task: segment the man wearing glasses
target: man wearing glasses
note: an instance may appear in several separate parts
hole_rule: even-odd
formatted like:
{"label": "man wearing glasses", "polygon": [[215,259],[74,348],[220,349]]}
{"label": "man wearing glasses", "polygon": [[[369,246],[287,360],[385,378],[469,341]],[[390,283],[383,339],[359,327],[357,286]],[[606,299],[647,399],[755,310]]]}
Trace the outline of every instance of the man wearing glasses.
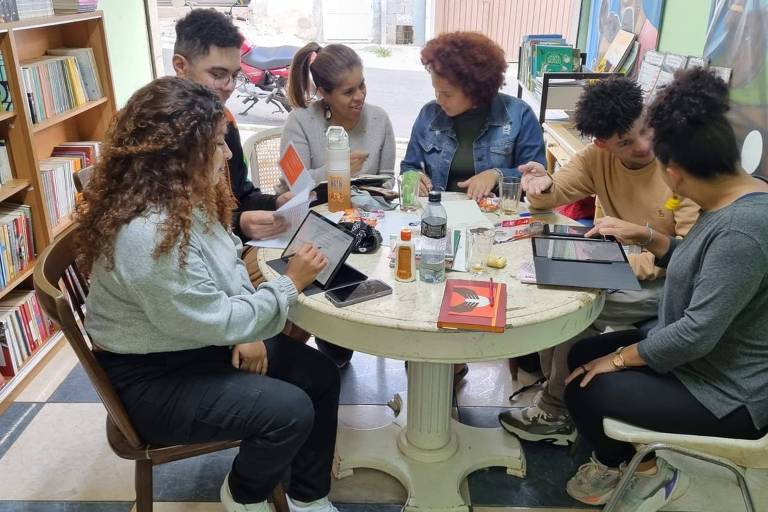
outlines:
{"label": "man wearing glasses", "polygon": [[[176,23],[175,29],[177,34],[172,62],[176,76],[189,79],[213,89],[225,104],[234,90],[237,75],[241,72],[240,61],[240,47],[244,38],[225,15],[212,9],[195,9]],[[274,216],[273,212],[292,197],[290,192],[279,195],[263,194],[248,178],[247,164],[244,157],[240,136],[233,114],[225,108],[228,124],[225,140],[232,154],[228,164],[229,175],[232,191],[238,203],[233,215],[233,231],[244,241],[268,238],[284,231],[288,227],[282,218]],[[247,265],[254,280],[255,266]],[[248,265],[248,258],[244,253],[243,257]]]}

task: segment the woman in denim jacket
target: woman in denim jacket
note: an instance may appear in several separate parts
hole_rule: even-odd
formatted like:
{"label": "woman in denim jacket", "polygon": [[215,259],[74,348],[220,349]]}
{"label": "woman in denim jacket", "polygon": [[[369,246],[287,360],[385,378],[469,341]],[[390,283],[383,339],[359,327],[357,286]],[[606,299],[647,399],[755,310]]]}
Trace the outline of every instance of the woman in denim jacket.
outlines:
{"label": "woman in denim jacket", "polygon": [[465,191],[470,198],[477,199],[489,195],[496,185],[500,176],[520,176],[517,165],[533,160],[545,165],[544,145],[541,127],[531,108],[523,101],[499,92],[507,66],[502,48],[482,34],[467,32],[454,32],[440,35],[426,44],[421,53],[421,60],[431,75],[436,98],[423,107],[414,124],[405,157],[401,164],[401,172],[415,169],[423,172],[420,192],[423,196],[431,189],[446,191]]}

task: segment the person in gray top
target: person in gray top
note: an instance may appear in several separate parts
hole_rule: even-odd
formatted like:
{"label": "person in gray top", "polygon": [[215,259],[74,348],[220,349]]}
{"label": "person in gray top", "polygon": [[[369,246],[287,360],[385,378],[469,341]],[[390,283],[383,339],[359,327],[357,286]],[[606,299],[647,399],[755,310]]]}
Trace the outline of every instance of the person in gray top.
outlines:
{"label": "person in gray top", "polygon": [[[288,87],[289,99],[295,108],[288,117],[281,136],[281,154],[292,143],[316,183],[326,180],[327,143],[325,133],[330,125],[342,125],[349,134],[351,175],[364,174],[394,174],[395,142],[391,123],[384,109],[365,103],[367,93],[361,59],[351,48],[341,44],[333,44],[323,47],[312,41],[298,51],[293,59]],[[316,339],[317,348],[334,361],[339,368],[346,367],[354,352],[321,339]],[[292,337],[307,340],[310,335],[294,326]],[[287,183],[282,176],[278,188],[279,193],[289,190]],[[387,180],[382,186],[391,189],[394,180]]]}
{"label": "person in gray top", "polygon": [[[659,95],[649,109],[649,124],[654,130],[654,150],[663,167],[664,179],[676,195],[686,197],[701,206],[701,215],[682,241],[660,234],[649,227],[635,225],[609,217],[599,220],[589,234],[613,235],[622,243],[643,245],[656,256],[656,264],[668,271],[659,310],[659,324],[643,340],[638,331],[615,332],[583,340],[574,346],[569,355],[570,374],[564,399],[579,431],[594,447],[594,457],[568,482],[567,491],[572,497],[594,506],[608,501],[619,479],[619,468],[636,453],[632,444],[611,440],[603,431],[602,420],[607,417],[661,432],[757,440],[768,432],[768,184],[764,179],[750,176],[739,165],[740,155],[734,132],[725,116],[728,106],[728,85],[705,69],[683,71]],[[688,477],[663,459],[651,458],[642,462],[629,491],[623,494],[618,510],[657,510],[684,492]],[[667,207],[676,207],[674,199]]]}
{"label": "person in gray top", "polygon": [[[326,130],[330,125],[343,126],[349,135],[351,175],[364,174],[393,174],[395,161],[395,141],[391,122],[386,112],[380,107],[365,102],[367,93],[361,58],[350,48],[341,44],[333,44],[323,47],[313,41],[300,49],[295,55],[292,63],[288,91],[290,101],[295,108],[286,121],[281,138],[281,153],[292,143],[316,183],[326,180],[326,163],[327,155]],[[283,178],[277,189],[282,192],[289,189]],[[391,189],[392,180],[386,183]]]}
{"label": "person in gray top", "polygon": [[104,150],[77,210],[77,260],[90,279],[85,326],[94,346],[94,353],[120,397],[136,429],[146,443],[167,445],[241,440],[240,450],[221,488],[221,500],[226,512],[268,512],[267,496],[290,469],[289,504],[295,512],[337,512],[328,499],[337,425],[339,373],[332,363],[312,349],[279,334],[299,292],[313,281],[328,260],[308,243],[291,260],[283,277],[254,289],[239,255],[243,246],[230,227],[233,201],[227,178],[226,161],[232,156],[225,141],[227,127],[223,105],[211,89],[186,79],[165,76],[137,90],[117,116],[105,143]]}

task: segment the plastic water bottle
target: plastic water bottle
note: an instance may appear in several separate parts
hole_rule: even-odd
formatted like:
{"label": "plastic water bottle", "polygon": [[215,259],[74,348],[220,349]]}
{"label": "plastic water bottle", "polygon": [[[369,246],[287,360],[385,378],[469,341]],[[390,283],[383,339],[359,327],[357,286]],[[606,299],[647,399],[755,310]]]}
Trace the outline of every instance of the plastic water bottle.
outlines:
{"label": "plastic water bottle", "polygon": [[421,256],[419,276],[422,281],[432,283],[438,283],[445,280],[445,259],[447,228],[447,216],[445,208],[441,205],[441,191],[430,191],[428,203],[424,210],[421,221]]}
{"label": "plastic water bottle", "polygon": [[326,130],[327,149],[328,208],[330,212],[337,212],[351,207],[350,174],[350,153],[348,136],[343,126],[331,126]]}

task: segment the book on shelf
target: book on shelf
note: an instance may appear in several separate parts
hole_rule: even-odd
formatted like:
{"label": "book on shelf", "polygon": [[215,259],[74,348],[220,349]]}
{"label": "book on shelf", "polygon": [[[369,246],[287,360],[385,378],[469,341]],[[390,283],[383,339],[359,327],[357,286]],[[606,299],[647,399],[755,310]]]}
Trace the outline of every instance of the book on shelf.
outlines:
{"label": "book on shelf", "polygon": [[628,57],[636,38],[634,33],[624,30],[619,30],[603,56],[598,63],[596,70],[598,72],[614,72],[621,68],[624,62]]}
{"label": "book on shelf", "polygon": [[40,162],[40,175],[43,187],[43,198],[49,222],[49,227],[54,228],[64,219],[68,217],[73,213],[76,203],[76,191],[72,175],[80,169],[81,161],[79,157],[51,157]]}
{"label": "book on shelf", "polygon": [[438,328],[483,331],[500,333],[504,332],[506,321],[507,288],[505,283],[495,283],[491,281],[473,280],[447,279],[437,323]]}
{"label": "book on shelf", "polygon": [[524,37],[521,46],[519,69],[519,83],[524,87],[532,91],[535,77],[533,68],[537,46],[542,45],[546,45],[561,46],[567,44],[561,34],[532,34]]}
{"label": "book on shelf", "polygon": [[0,303],[0,374],[6,377],[14,377],[26,361],[36,349],[43,345],[55,331],[54,325],[42,310],[34,291],[28,290],[13,290]]}
{"label": "book on shelf", "polygon": [[702,68],[707,67],[707,62],[704,58],[700,57],[693,56],[689,56],[686,65],[686,69],[690,69],[698,67]]}
{"label": "book on shelf", "polygon": [[54,15],[53,0],[16,0],[18,7],[18,18],[21,20]]}
{"label": "book on shelf", "polygon": [[53,0],[53,9],[58,14],[69,14],[95,11],[97,7],[97,0]]}
{"label": "book on shelf", "polygon": [[674,80],[674,75],[678,70],[686,68],[687,58],[688,57],[672,53],[666,53],[657,79],[654,88],[654,92],[651,96],[670,83]]}
{"label": "book on shelf", "polygon": [[[22,83],[27,99],[30,118],[34,124],[83,105],[101,97],[101,90],[92,50],[88,47],[79,49],[59,49],[49,50],[49,55],[21,62]],[[62,55],[53,55],[52,52]]]}
{"label": "book on shelf", "polygon": [[0,22],[5,23],[19,20],[19,13],[17,5],[17,0],[0,0]]}
{"label": "book on shelf", "polygon": [[7,145],[5,140],[0,140],[0,186],[9,182],[14,179],[14,175],[9,156],[8,149]]}
{"label": "book on shelf", "polygon": [[714,74],[720,78],[728,85],[730,85],[730,83],[732,72],[732,68],[728,67],[716,66],[709,66],[709,70],[713,72]]}
{"label": "book on shelf", "polygon": [[2,53],[0,51],[0,110],[9,112],[13,112],[13,103],[8,80],[7,72]]}
{"label": "book on shelf", "polygon": [[661,72],[662,65],[664,60],[664,54],[654,50],[650,50],[645,53],[639,69],[637,81],[642,90],[645,101],[648,102],[654,90],[656,82]]}
{"label": "book on shelf", "polygon": [[32,226],[31,206],[11,203],[1,203],[0,208],[0,288],[3,288],[18,275],[28,268],[34,258],[34,240]]}

